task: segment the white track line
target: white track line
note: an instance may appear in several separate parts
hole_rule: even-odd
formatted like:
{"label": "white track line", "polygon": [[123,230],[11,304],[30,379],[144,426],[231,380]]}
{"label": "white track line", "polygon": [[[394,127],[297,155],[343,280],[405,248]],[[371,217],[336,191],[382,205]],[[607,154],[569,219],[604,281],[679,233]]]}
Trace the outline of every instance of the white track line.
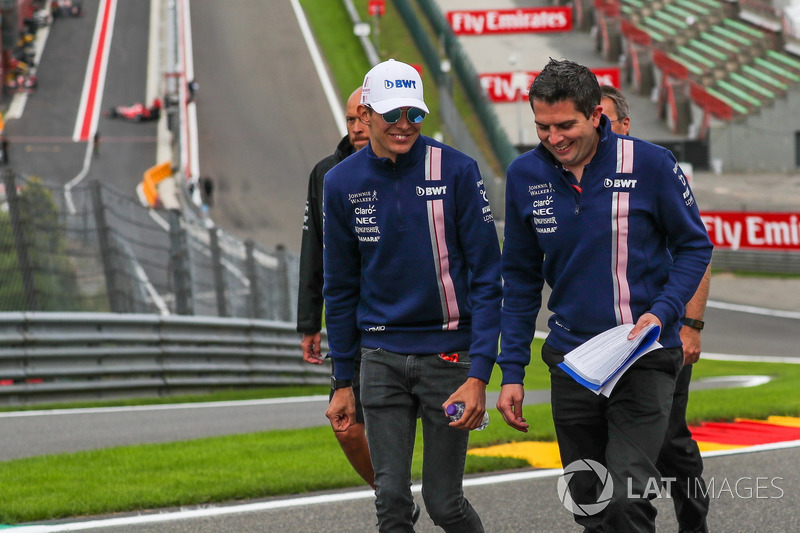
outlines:
{"label": "white track line", "polygon": [[291,0],[291,4],[293,8],[303,36],[312,58],[315,67],[333,115],[335,123],[341,136],[348,134],[344,122],[344,112],[336,94],[324,63],[315,41],[306,17],[298,0]]}
{"label": "white track line", "polygon": [[729,354],[709,353],[703,352],[701,355],[701,359],[722,361],[739,362],[768,363],[800,364],[800,357],[763,356],[761,355],[741,355]]}
{"label": "white track line", "polygon": [[53,416],[83,414],[90,414],[153,411],[165,411],[169,410],[232,407],[275,405],[328,401],[328,395],[312,395],[306,396],[251,400],[192,403],[165,404],[153,405],[108,407],[65,409],[7,412],[0,413],[0,418],[14,418],[40,416]]}
{"label": "white track line", "polygon": [[707,307],[719,309],[746,313],[794,319],[800,319],[800,312],[771,309],[767,308],[749,305],[727,303],[718,301],[711,300],[707,302]]}

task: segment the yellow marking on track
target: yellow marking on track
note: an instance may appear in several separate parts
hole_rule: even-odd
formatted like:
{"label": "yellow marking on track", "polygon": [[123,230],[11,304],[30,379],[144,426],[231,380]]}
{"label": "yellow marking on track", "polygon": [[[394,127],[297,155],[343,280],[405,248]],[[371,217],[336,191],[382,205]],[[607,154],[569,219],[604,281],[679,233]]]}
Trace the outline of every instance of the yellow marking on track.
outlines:
{"label": "yellow marking on track", "polygon": [[471,449],[468,453],[472,455],[482,456],[511,457],[523,459],[527,461],[532,466],[538,468],[562,468],[557,442],[526,441],[499,445],[488,447]]}

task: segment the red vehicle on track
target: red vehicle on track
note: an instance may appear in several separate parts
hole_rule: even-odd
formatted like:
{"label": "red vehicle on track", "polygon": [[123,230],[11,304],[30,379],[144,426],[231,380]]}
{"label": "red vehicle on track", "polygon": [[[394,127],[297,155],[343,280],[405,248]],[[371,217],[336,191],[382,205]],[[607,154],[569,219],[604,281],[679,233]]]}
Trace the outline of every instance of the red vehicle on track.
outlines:
{"label": "red vehicle on track", "polygon": [[159,99],[155,99],[150,107],[138,102],[128,106],[116,106],[105,112],[105,116],[112,118],[119,118],[136,122],[156,120],[160,117],[161,103]]}
{"label": "red vehicle on track", "polygon": [[78,17],[82,15],[82,0],[54,0],[51,4],[51,13],[53,17],[65,17],[69,16],[74,17]]}

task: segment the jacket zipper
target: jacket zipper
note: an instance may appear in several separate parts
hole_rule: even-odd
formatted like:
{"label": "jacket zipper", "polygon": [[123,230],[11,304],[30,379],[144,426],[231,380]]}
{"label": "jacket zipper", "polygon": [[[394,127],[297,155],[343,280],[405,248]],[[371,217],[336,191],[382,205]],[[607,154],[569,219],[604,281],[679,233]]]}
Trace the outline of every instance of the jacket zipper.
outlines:
{"label": "jacket zipper", "polygon": [[395,193],[396,209],[401,228],[405,228],[405,224],[402,215],[402,203],[400,195],[400,192],[398,170],[396,165],[393,165],[393,176]]}

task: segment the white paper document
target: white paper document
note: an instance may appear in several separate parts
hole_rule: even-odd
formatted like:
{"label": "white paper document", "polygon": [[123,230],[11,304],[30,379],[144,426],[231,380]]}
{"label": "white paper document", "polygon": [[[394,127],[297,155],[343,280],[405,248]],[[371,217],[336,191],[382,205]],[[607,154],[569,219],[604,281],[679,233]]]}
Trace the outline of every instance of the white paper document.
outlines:
{"label": "white paper document", "polygon": [[638,358],[655,349],[663,347],[657,342],[660,333],[660,327],[653,323],[644,328],[636,338],[628,341],[627,337],[635,324],[623,324],[599,334],[565,355],[563,362],[558,365],[579,383],[596,393],[608,397],[619,379],[624,373]]}

